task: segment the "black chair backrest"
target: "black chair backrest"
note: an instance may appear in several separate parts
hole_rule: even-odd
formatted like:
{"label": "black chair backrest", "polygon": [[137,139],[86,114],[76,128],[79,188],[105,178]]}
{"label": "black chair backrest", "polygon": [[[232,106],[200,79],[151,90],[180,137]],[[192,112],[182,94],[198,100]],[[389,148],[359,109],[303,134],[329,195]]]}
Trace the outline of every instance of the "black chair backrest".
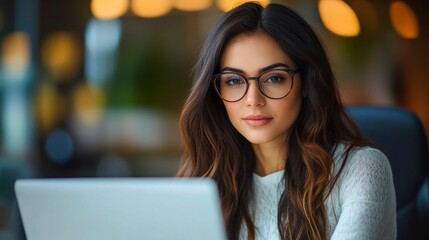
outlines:
{"label": "black chair backrest", "polygon": [[374,143],[379,149],[385,153],[389,160],[392,168],[397,202],[397,226],[398,240],[405,239],[429,239],[429,160],[425,133],[421,123],[415,114],[403,109],[395,108],[369,107],[348,107],[349,114],[357,123],[363,135]]}

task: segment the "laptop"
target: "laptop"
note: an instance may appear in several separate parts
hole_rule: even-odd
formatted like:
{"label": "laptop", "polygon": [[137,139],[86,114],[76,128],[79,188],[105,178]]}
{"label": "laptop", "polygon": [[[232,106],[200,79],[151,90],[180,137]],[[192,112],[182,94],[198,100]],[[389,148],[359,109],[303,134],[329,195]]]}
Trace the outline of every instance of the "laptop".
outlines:
{"label": "laptop", "polygon": [[186,239],[191,240],[201,239],[212,240],[226,240],[226,236],[217,188],[213,180],[205,179],[150,178],[84,178],[80,179],[30,179],[18,180],[15,184],[15,190],[27,240],[140,240],[144,239],[155,240]]}

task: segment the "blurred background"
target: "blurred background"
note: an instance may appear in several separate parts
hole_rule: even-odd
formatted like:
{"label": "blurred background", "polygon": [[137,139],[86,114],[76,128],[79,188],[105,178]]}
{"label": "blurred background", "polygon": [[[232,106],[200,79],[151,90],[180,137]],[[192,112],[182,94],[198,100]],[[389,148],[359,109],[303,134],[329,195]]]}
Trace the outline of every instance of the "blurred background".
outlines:
{"label": "blurred background", "polygon": [[[181,156],[181,143],[178,126],[180,111],[192,82],[192,68],[205,35],[220,15],[243,1],[229,0],[0,0],[0,239],[25,239],[20,222],[13,190],[13,183],[19,177],[122,177],[174,176]],[[428,132],[429,126],[429,2],[414,0],[395,1],[383,0],[263,0],[263,5],[271,2],[284,4],[296,10],[313,26],[324,42],[338,81],[343,101],[347,105],[391,106],[405,108],[417,113]]]}

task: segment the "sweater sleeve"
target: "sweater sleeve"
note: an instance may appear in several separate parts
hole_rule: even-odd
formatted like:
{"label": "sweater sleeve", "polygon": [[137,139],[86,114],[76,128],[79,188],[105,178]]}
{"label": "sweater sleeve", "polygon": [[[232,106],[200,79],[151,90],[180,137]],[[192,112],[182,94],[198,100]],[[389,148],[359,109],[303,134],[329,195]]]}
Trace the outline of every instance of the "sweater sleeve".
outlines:
{"label": "sweater sleeve", "polygon": [[391,169],[387,158],[381,151],[368,147],[356,151],[349,159],[339,180],[341,213],[331,239],[336,240],[380,239],[396,239],[396,203],[395,194]]}

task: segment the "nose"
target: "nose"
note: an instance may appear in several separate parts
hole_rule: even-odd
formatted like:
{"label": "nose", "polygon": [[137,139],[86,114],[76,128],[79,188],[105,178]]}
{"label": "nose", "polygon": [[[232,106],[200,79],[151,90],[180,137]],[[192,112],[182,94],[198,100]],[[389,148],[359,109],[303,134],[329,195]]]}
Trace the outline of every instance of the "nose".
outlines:
{"label": "nose", "polygon": [[261,92],[258,87],[256,81],[249,81],[249,87],[245,97],[247,106],[256,107],[260,107],[265,105],[265,101],[266,101],[265,97]]}

